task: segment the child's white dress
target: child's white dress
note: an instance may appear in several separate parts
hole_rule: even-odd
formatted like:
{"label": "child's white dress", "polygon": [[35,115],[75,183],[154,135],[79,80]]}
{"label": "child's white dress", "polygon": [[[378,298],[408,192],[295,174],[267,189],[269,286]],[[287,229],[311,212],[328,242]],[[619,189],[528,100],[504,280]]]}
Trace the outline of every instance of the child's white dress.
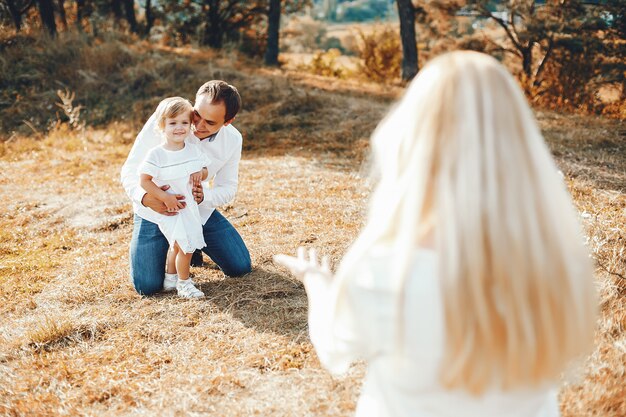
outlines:
{"label": "child's white dress", "polygon": [[147,174],[153,177],[153,181],[157,186],[170,185],[167,193],[184,195],[186,207],[178,211],[178,215],[170,216],[159,214],[157,224],[172,247],[176,241],[183,252],[190,253],[206,246],[203,235],[203,227],[197,204],[193,196],[190,181],[190,174],[197,172],[210,164],[208,157],[199,147],[186,141],[183,149],[176,151],[167,150],[161,145],[152,148],[138,168],[138,174]]}

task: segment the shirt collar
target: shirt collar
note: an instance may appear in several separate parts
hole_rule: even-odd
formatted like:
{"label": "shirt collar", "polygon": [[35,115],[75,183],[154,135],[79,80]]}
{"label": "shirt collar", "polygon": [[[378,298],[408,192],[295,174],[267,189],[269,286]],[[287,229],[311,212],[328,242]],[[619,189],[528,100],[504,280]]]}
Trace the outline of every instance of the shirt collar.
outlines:
{"label": "shirt collar", "polygon": [[211,135],[201,139],[196,136],[194,135],[196,134],[192,134],[193,137],[195,137],[198,143],[205,142],[203,141],[209,142],[213,142],[222,130],[224,128],[222,127],[215,133]]}
{"label": "shirt collar", "polygon": [[217,135],[219,131],[203,139],[200,140],[207,140],[209,142],[213,142],[217,136]]}

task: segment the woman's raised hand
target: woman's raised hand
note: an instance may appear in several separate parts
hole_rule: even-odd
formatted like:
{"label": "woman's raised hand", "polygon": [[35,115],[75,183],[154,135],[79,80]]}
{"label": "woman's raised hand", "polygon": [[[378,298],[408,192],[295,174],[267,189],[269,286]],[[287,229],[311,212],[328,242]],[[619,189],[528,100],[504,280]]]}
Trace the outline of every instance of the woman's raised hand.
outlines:
{"label": "woman's raised hand", "polygon": [[273,258],[274,262],[287,268],[295,277],[301,281],[310,275],[319,275],[329,282],[332,280],[332,274],[330,270],[330,265],[328,256],[323,256],[322,259],[321,264],[318,263],[316,250],[312,248],[308,250],[308,260],[307,257],[305,247],[299,247],[297,251],[297,257],[294,257],[282,254],[276,255]]}

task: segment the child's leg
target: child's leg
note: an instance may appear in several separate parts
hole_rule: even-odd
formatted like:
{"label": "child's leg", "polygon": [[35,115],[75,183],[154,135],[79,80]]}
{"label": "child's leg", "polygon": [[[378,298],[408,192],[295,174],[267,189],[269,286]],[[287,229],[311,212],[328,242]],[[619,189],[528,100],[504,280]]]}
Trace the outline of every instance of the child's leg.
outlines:
{"label": "child's leg", "polygon": [[178,247],[175,243],[174,247],[170,247],[167,254],[166,267],[166,273],[171,274],[176,274],[177,270],[176,265],[176,256],[178,251]]}
{"label": "child's leg", "polygon": [[166,270],[165,277],[163,283],[163,291],[171,291],[175,290],[178,279],[176,272],[176,262],[175,264],[177,250],[173,247],[170,247],[167,253],[166,262]]}
{"label": "child's leg", "polygon": [[186,254],[175,244],[177,249],[176,260],[176,268],[178,273],[177,290],[179,296],[186,298],[200,298],[204,297],[204,293],[196,288],[193,282],[189,278],[190,264],[193,253]]}
{"label": "child's leg", "polygon": [[190,270],[190,264],[193,253],[185,254],[180,248],[179,249],[177,243],[174,247],[178,248],[176,255],[176,269],[178,273],[179,280],[186,280],[189,278]]}

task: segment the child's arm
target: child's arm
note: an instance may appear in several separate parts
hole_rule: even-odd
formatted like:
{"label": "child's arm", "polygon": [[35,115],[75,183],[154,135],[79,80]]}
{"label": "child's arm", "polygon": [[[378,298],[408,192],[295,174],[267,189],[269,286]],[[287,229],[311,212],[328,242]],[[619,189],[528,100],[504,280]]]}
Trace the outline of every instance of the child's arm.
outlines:
{"label": "child's arm", "polygon": [[180,209],[184,208],[184,205],[177,199],[175,195],[167,193],[161,189],[152,181],[153,177],[149,174],[142,173],[140,176],[140,184],[143,189],[149,194],[162,201],[170,212]]}
{"label": "child's arm", "polygon": [[190,182],[194,187],[198,187],[202,181],[206,180],[208,176],[208,171],[207,167],[203,167],[200,171],[193,173],[190,176]]}

